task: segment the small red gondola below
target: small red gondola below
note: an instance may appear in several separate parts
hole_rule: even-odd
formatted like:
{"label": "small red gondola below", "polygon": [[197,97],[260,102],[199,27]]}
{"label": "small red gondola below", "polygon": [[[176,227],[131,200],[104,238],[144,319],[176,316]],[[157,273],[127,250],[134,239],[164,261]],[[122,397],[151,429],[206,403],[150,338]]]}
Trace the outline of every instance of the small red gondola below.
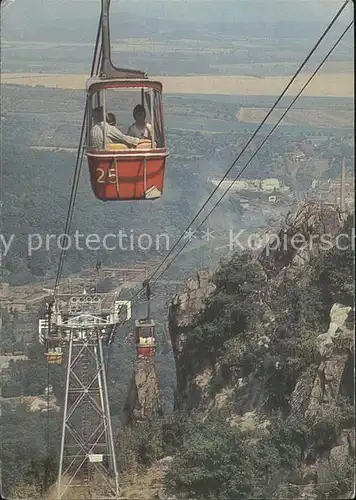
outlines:
{"label": "small red gondola below", "polygon": [[[88,91],[88,121],[87,156],[92,188],[96,197],[102,201],[117,200],[153,200],[161,197],[164,187],[164,177],[166,161],[168,153],[165,143],[165,138],[162,107],[162,83],[143,79],[132,80],[124,79],[118,79],[102,80],[94,79],[94,82],[89,84]],[[131,91],[140,90],[140,100],[150,118],[151,138],[141,139],[137,146],[129,146],[122,143],[113,143],[106,140],[104,132],[102,146],[94,148],[90,137],[90,131],[93,126],[93,112],[95,105],[100,104],[104,111],[103,115],[106,122],[107,112],[110,108],[109,89],[114,91],[122,89]],[[107,125],[103,124],[103,131]]]}
{"label": "small red gondola below", "polygon": [[153,320],[149,319],[142,320],[135,320],[135,339],[137,354],[140,357],[151,357],[155,356],[156,350],[156,339],[155,324]]}

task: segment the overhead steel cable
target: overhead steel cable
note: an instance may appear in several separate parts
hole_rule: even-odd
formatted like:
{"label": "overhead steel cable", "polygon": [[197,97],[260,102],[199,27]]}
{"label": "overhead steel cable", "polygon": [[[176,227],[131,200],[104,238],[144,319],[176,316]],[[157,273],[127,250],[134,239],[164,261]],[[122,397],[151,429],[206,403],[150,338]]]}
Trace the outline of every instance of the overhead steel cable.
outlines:
{"label": "overhead steel cable", "polygon": [[[65,228],[63,233],[67,243],[68,239],[68,234],[70,229],[74,211],[74,207],[76,198],[80,175],[84,154],[84,150],[83,146],[86,127],[87,107],[87,100],[86,98],[79,143],[75,167],[73,178],[70,198],[67,216]],[[94,51],[90,75],[91,78],[99,71],[101,59],[101,49],[99,50],[100,39],[101,35],[101,29],[102,13],[100,16],[97,32]],[[67,250],[61,249],[60,257],[54,289],[54,294],[58,289],[59,283],[61,278],[64,262]],[[68,245],[61,245],[66,247]]]}
{"label": "overhead steel cable", "polygon": [[[86,100],[82,123],[75,167],[72,184],[70,197],[66,221],[64,233],[65,241],[68,242],[68,235],[72,221],[74,212],[74,208],[77,192],[82,164],[84,156],[84,142],[86,126],[87,108],[87,97]],[[50,381],[50,367],[47,359],[47,388],[48,392],[47,397],[47,414],[46,437],[46,459],[45,482],[44,486],[47,487],[48,480],[50,456],[49,433],[49,423],[50,401],[49,389]],[[100,42],[101,24],[102,15],[101,14],[98,26],[90,75],[90,78],[94,76],[95,72],[98,73],[98,69],[100,65],[101,54],[98,50]],[[67,250],[61,249],[59,262],[54,289],[54,296],[56,295],[61,277],[65,258]],[[66,248],[67,244],[63,247]]]}
{"label": "overhead steel cable", "polygon": [[[226,195],[237,180],[243,173],[251,162],[273,133],[289,111],[313,79],[323,65],[349,30],[355,21],[351,21],[329,51],[301,89],[284,112],[253,154],[244,166],[238,173],[227,188],[202,221],[197,227],[197,231],[203,225]],[[156,282],[180,254],[190,241],[188,240],[181,248],[169,263],[168,265],[158,276],[152,283]]]}
{"label": "overhead steel cable", "polygon": [[285,95],[301,71],[310,59],[326,36],[334,24],[343,12],[350,0],[346,0],[335,15],[314,46],[295,73],[283,91],[260,124],[245,145],[239,154],[235,159],[217,185],[187,227],[157,268],[149,278],[151,281],[155,275],[167,260],[182,240],[187,231],[191,229],[192,225],[197,219],[219,188],[223,182],[232,170],[251,143]]}
{"label": "overhead steel cable", "polygon": [[86,114],[87,114],[85,109],[83,120],[76,162],[72,186],[68,212],[64,232],[63,234],[65,242],[62,246],[55,284],[54,289],[54,295],[56,295],[61,277],[64,261],[67,251],[66,249],[68,241],[69,236],[68,234],[70,229],[74,211],[74,206],[76,198],[80,175],[84,152],[83,147],[83,142],[85,130]]}
{"label": "overhead steel cable", "polygon": [[[193,224],[229,173],[236,164],[253,139],[276,107],[291,85],[314,52],[338,18],[348,3],[347,0],[340,9],[321,36],[314,47],[299,68],[281,95],[254,133],[241,152],[234,161],[224,176],[203,205],[187,228],[182,234],[165,258],[148,279],[149,283],[152,279],[162,267],[182,239],[185,233]],[[294,104],[307,87],[312,80],[346,34],[353,24],[353,20],[342,33],[302,88],[295,97],[277,122],[267,135],[248,161],[235,177],[235,178],[219,199],[213,206],[206,216],[196,229],[199,229],[210,216],[231,188],[236,181],[246,169],[250,163],[270,137]],[[159,279],[167,270],[182,252],[189,242],[189,239],[178,251],[153,281],[152,284],[156,283]],[[106,372],[108,379],[111,357],[110,355],[111,351],[110,346],[114,339],[114,334],[109,343],[107,355]],[[144,286],[131,297],[131,301],[139,297],[144,290]]]}
{"label": "overhead steel cable", "polygon": [[[87,99],[86,99],[81,131],[74,174],[72,184],[71,193],[64,234],[67,243],[68,240],[68,234],[70,229],[73,216],[74,208],[82,164],[84,154],[84,150],[83,146],[87,113]],[[97,31],[90,75],[92,77],[99,74],[102,56],[102,48],[100,44],[102,17],[102,12],[100,15]],[[55,294],[58,289],[67,250],[61,249],[59,264],[54,289]],[[109,5],[110,7],[111,0],[109,0]]]}
{"label": "overhead steel cable", "polygon": [[[233,185],[246,169],[252,160],[257,154],[273,133],[294,104],[310,83],[343,38],[354,23],[354,21],[351,21],[336,41],[298,93],[294,98],[285,111],[241,170],[237,174],[228,187],[219,199],[213,206],[209,212],[197,228],[198,229],[201,227],[222,200]],[[192,224],[197,218],[212,196],[211,194],[207,201],[193,219],[191,223],[162,261],[148,279],[154,285],[176,259],[188,244],[189,240],[182,246],[170,261],[154,280],[152,282],[152,279],[162,267],[182,239],[186,231],[191,228]],[[219,186],[236,163],[251,141],[250,140],[235,160],[217,187]],[[134,299],[140,295],[144,290],[143,287],[130,298]],[[260,130],[262,124],[266,122],[266,118],[271,114],[271,110],[256,130]],[[332,25],[336,20],[342,11],[341,8],[333,20]],[[321,39],[326,32],[325,30],[322,36],[317,43],[318,46]],[[280,100],[279,98],[272,109],[274,109],[276,105]],[[345,2],[342,8],[343,10],[348,2]],[[212,194],[216,192],[217,188],[215,188]],[[302,64],[298,71],[304,66]],[[312,52],[314,52],[316,47],[313,48]],[[329,30],[331,26],[329,25],[327,30]],[[255,133],[252,137],[256,136],[256,131]],[[289,82],[288,87],[289,89],[290,84]],[[284,95],[285,91],[281,94]],[[293,78],[295,79],[296,75]]]}

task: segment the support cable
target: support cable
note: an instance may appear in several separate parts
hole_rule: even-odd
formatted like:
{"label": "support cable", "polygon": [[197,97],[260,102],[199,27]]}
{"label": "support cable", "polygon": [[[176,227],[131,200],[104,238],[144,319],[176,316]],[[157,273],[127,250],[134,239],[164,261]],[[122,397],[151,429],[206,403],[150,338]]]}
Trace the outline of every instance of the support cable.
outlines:
{"label": "support cable", "polygon": [[[219,188],[228,175],[256,136],[287,92],[301,71],[310,59],[326,36],[349,2],[349,0],[346,0],[335,15],[314,46],[302,63],[284,90],[241,151],[210,195],[180,237],[149,278],[143,283],[143,289],[149,290],[150,282],[160,270],[181,241],[186,233],[197,219]],[[235,182],[241,175],[269,138],[291,108],[312,80],[352,25],[353,20],[347,27],[339,38],[296,96],[292,101],[276,124],[271,130],[257,149],[237,175],[228,188],[214,205],[202,222],[199,224],[198,229],[200,228],[219,204]],[[153,281],[154,284],[172,264],[189,242],[189,239],[178,251]],[[107,364],[107,375],[109,371],[110,355],[110,343],[108,347]],[[134,299],[142,293],[142,288],[130,298]]]}
{"label": "support cable", "polygon": [[346,7],[350,0],[346,0],[335,15],[314,46],[295,73],[280,96],[278,98],[270,110],[252,135],[219,182],[190,223],[157,268],[148,280],[152,280],[159,270],[164,264],[182,240],[186,232],[190,229],[192,225],[197,219],[221,185],[256,136],[268,119],[271,114],[275,109],[298,76],[301,71],[310,59],[326,36],[332,27]]}
{"label": "support cable", "polygon": [[[286,109],[282,115],[244,166],[231,182],[230,186],[226,189],[219,199],[213,206],[209,212],[197,228],[198,229],[204,224],[211,214],[217,207],[236,181],[246,169],[250,163],[270,137],[286,115],[310,83],[351,27],[355,21],[351,21],[336,41],[318,66]],[[156,283],[159,279],[166,271],[180,254],[190,241],[188,239],[187,242],[183,245],[160,273],[151,283]],[[171,250],[158,266],[147,281],[150,282],[152,278],[156,275],[159,270],[168,259],[170,255],[184,236],[184,231]],[[243,149],[218,185],[219,186],[236,163],[251,141],[251,138],[250,140]],[[188,230],[211,198],[211,194],[207,201],[193,219],[192,222],[187,229]],[[136,298],[146,289],[143,287],[132,296],[132,300]],[[344,6],[339,10],[338,14],[333,18],[332,24],[334,23],[341,12],[348,2],[345,2]],[[271,110],[257,129],[258,131],[271,113]],[[273,109],[280,100],[280,97],[272,108]],[[212,194],[216,193],[216,188],[215,188]],[[319,40],[317,44],[318,45],[323,36]],[[281,94],[284,95],[286,90]],[[254,137],[256,132],[251,136]],[[298,71],[302,68],[302,64]],[[331,26],[329,24],[328,30]],[[313,52],[316,47],[314,47]]]}
{"label": "support cable", "polygon": [[[68,235],[71,225],[74,212],[74,208],[79,182],[80,175],[84,156],[84,143],[86,126],[87,108],[87,99],[86,97],[85,108],[82,123],[75,167],[73,178],[68,209],[64,233],[65,242],[67,243],[68,239]],[[50,461],[50,449],[49,436],[50,414],[50,396],[49,392],[50,378],[50,367],[47,358],[47,388],[48,392],[47,397],[47,411],[46,434],[46,455],[45,474],[44,487],[48,487],[48,476]],[[98,26],[90,75],[92,77],[99,66],[101,55],[98,56],[98,50],[100,41],[101,25],[101,14]],[[53,298],[54,298],[58,290],[59,284],[61,278],[66,252],[65,248],[61,250],[55,283]],[[67,244],[63,246],[66,248]]]}
{"label": "support cable", "polygon": [[[70,229],[74,211],[74,208],[77,192],[82,164],[84,156],[84,143],[86,126],[87,110],[87,99],[86,99],[78,149],[77,152],[77,156],[73,178],[70,198],[66,222],[64,232],[65,241],[68,242],[68,234]],[[102,51],[101,47],[99,48],[101,33],[102,13],[101,13],[98,26],[92,63],[90,77],[98,74],[102,57]],[[59,264],[54,289],[54,293],[56,294],[60,281],[67,250],[61,249]],[[109,7],[110,5],[110,0],[109,1]]]}
{"label": "support cable", "polygon": [[[334,50],[341,40],[343,38],[354,23],[354,21],[351,21],[326,55],[299,92],[298,93],[287,108],[256,150],[247,162],[231,182],[230,184],[202,221],[197,227],[197,231],[203,225],[226,195],[234,184],[243,173],[251,162],[273,133],[297,100],[301,95]],[[153,282],[154,283],[156,282],[180,254],[190,241],[188,239],[169,263]]]}

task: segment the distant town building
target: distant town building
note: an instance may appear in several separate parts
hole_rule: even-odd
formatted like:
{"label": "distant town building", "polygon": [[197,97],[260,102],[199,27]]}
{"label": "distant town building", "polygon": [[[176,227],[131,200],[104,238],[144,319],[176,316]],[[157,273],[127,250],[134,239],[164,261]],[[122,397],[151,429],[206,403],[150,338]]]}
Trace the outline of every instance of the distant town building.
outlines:
{"label": "distant town building", "polygon": [[[242,180],[238,180],[240,181],[235,181],[233,185],[233,188],[238,191],[247,190],[249,189],[248,181]],[[227,181],[227,185],[230,185],[231,183],[231,181]]]}
{"label": "distant town building", "polygon": [[251,180],[247,181],[248,185],[247,190],[255,192],[257,192],[261,190],[261,181],[257,179],[258,180]]}
{"label": "distant town building", "polygon": [[251,180],[247,179],[242,179],[234,182],[231,180],[227,180],[221,181],[217,179],[208,178],[207,180],[216,186],[219,186],[219,189],[224,190],[229,189],[232,182],[231,191],[238,192],[244,192],[268,193],[277,192],[281,193],[289,191],[291,189],[287,186],[283,186],[277,178],[261,179],[255,179]]}
{"label": "distant town building", "polygon": [[306,160],[306,156],[304,152],[300,150],[299,150],[289,153],[286,154],[286,158],[290,160],[291,161],[299,162],[303,162]]}
{"label": "distant town building", "polygon": [[250,205],[248,200],[247,199],[243,199],[243,198],[239,200],[240,203],[243,208],[248,208],[249,206]]}
{"label": "distant town building", "polygon": [[277,178],[271,178],[270,179],[266,179],[261,181],[261,187],[262,191],[271,192],[276,191],[280,191],[280,184]]}

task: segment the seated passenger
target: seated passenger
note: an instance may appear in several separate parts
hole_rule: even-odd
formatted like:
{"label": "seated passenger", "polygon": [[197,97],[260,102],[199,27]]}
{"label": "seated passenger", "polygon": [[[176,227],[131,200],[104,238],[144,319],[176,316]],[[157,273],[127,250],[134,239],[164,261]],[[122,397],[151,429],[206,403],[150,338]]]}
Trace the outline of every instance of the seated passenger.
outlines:
{"label": "seated passenger", "polygon": [[116,126],[116,117],[114,113],[110,113],[110,112],[106,114],[106,122],[110,125]]}
{"label": "seated passenger", "polygon": [[133,114],[135,121],[129,128],[127,133],[131,136],[141,139],[149,140],[152,138],[151,129],[151,125],[146,122],[146,112],[144,106],[140,104],[134,107]]}
{"label": "seated passenger", "polygon": [[107,144],[119,143],[124,144],[129,147],[136,147],[140,141],[138,138],[126,136],[114,125],[109,123],[108,120],[116,122],[115,114],[109,113],[106,116],[105,124],[103,118],[103,110],[102,106],[98,106],[93,112],[93,119],[95,123],[90,132],[90,138],[91,146],[96,149],[104,149],[104,129],[106,134],[106,140]]}

